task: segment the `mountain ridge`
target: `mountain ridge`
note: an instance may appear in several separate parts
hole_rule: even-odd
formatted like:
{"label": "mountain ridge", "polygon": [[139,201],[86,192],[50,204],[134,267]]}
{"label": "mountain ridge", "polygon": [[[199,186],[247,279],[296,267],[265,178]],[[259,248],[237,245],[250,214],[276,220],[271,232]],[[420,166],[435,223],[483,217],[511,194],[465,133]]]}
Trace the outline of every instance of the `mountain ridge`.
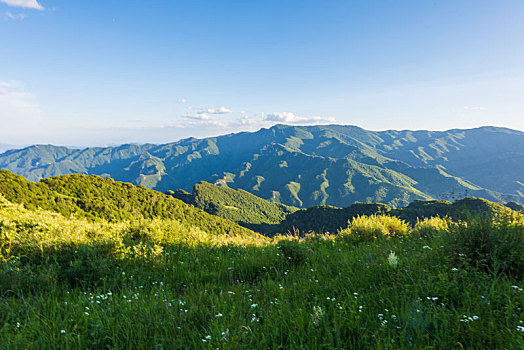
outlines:
{"label": "mountain ridge", "polygon": [[237,190],[221,186],[217,186],[203,181],[195,185],[191,193],[181,190],[167,192],[172,196],[209,213],[230,220],[259,233],[270,236],[277,234],[294,233],[303,234],[309,232],[325,233],[326,232],[335,233],[345,228],[349,221],[359,216],[381,214],[398,217],[414,226],[417,222],[434,217],[444,218],[448,217],[454,220],[471,216],[491,216],[500,214],[509,215],[518,215],[524,211],[524,206],[514,202],[509,202],[504,205],[479,198],[469,197],[452,202],[440,200],[415,200],[405,207],[394,209],[384,203],[355,203],[347,207],[338,207],[323,205],[301,209],[267,201],[241,189]]}
{"label": "mountain ridge", "polygon": [[304,208],[319,205],[332,205],[344,207],[356,202],[383,202],[393,207],[405,206],[416,199],[446,199],[456,197],[474,196],[502,202],[513,201],[524,203],[524,132],[505,128],[487,126],[473,129],[453,129],[445,131],[411,130],[371,131],[352,125],[293,126],[278,124],[270,128],[199,139],[192,137],[165,144],[126,144],[114,147],[90,147],[79,149],[48,145],[36,145],[0,154],[0,166],[34,181],[47,177],[75,173],[91,174],[144,186],[164,192],[179,189],[190,191],[195,183],[205,181],[247,191],[259,197],[275,202]]}

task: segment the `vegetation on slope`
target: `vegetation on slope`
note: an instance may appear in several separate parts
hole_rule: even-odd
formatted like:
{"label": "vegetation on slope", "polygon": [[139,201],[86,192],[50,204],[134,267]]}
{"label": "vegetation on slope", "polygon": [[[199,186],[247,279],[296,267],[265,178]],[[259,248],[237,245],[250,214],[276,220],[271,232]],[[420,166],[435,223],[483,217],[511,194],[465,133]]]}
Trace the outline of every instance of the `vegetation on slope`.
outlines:
{"label": "vegetation on slope", "polygon": [[521,204],[513,201],[511,201],[507,203],[506,202],[505,206],[515,211],[518,211],[524,213],[524,205]]}
{"label": "vegetation on slope", "polygon": [[169,191],[172,195],[209,213],[231,220],[262,234],[271,235],[278,233],[300,233],[315,232],[319,233],[328,232],[334,233],[345,227],[349,221],[361,215],[386,214],[398,217],[414,225],[418,221],[428,218],[435,217],[458,219],[463,218],[468,215],[489,215],[508,214],[512,213],[512,208],[479,198],[469,197],[452,202],[439,200],[416,200],[410,203],[407,207],[394,209],[383,203],[356,203],[348,207],[340,208],[329,206],[317,206],[305,209],[299,209],[278,204],[257,197],[244,191],[214,185],[203,182],[194,186],[192,194],[180,190],[176,192]]}
{"label": "vegetation on slope", "polygon": [[236,190],[225,187],[221,187],[210,184],[206,182],[200,182],[194,186],[191,194],[181,190],[175,192],[169,191],[167,193],[189,204],[191,204],[209,213],[238,223],[243,226],[256,230],[265,224],[268,225],[274,225],[278,224],[285,219],[286,215],[294,212],[299,209],[281,204],[268,201],[251,194],[243,190]]}
{"label": "vegetation on slope", "polygon": [[125,220],[135,220],[156,218],[177,220],[211,233],[235,235],[255,235],[255,233],[230,221],[206,213],[170,196],[142,187],[115,181],[109,178],[76,174],[53,177],[45,179],[37,183],[29,182],[22,177],[11,173],[7,170],[0,170],[0,192],[10,201],[24,205],[28,209],[39,208],[54,211],[66,216],[74,215],[91,219],[102,219],[114,222]]}
{"label": "vegetation on slope", "polygon": [[[355,219],[345,233],[338,236],[313,235],[303,238],[276,238],[271,241],[252,237],[216,236],[168,219],[144,219],[139,223],[69,218],[47,211],[25,209],[21,204],[12,204],[0,196],[0,343],[7,348],[222,348],[227,349],[250,348],[515,348],[524,348],[524,296],[522,272],[524,222],[517,217],[502,219],[480,218],[463,222],[428,221],[422,231],[382,216]],[[371,240],[365,232],[373,232]]]}
{"label": "vegetation on slope", "polygon": [[393,207],[402,207],[417,199],[453,199],[472,196],[503,202],[514,201],[524,203],[524,133],[502,128],[484,128],[438,132],[424,131],[393,131],[373,132],[353,126],[334,125],[318,126],[297,126],[278,125],[253,133],[241,133],[203,139],[191,138],[164,145],[122,145],[118,147],[75,149],[45,145],[37,145],[0,154],[0,168],[6,168],[35,182],[44,177],[74,173],[93,174],[148,187],[162,192],[179,189],[190,191],[194,184],[202,181],[224,184],[232,188],[241,189],[271,201],[304,208],[319,205],[346,207],[356,202],[381,202]]}

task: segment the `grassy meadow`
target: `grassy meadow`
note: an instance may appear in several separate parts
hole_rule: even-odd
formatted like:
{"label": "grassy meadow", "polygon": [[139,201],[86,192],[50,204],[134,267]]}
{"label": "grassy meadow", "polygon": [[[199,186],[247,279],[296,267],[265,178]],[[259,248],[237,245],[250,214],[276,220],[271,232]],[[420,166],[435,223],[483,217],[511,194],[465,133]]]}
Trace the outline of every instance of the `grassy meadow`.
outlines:
{"label": "grassy meadow", "polygon": [[269,239],[262,236],[238,236],[209,234],[174,220],[156,219],[116,222],[70,217],[38,209],[29,210],[0,196],[1,263],[0,268],[0,343],[4,349],[31,348],[159,348],[215,348],[234,349],[257,348],[370,348],[382,349],[425,348],[524,348],[523,238],[524,222],[518,215],[493,219],[479,218],[456,222],[433,218],[411,227],[399,219],[380,215],[356,218],[337,235],[280,236]]}

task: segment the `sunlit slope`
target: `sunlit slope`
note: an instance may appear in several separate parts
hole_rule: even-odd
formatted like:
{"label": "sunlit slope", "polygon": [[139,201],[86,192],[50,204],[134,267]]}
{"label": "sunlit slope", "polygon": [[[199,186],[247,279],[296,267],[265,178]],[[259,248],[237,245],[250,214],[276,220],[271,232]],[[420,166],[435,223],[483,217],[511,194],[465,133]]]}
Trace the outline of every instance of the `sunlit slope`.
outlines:
{"label": "sunlit slope", "polygon": [[77,173],[93,174],[148,187],[162,192],[180,189],[190,191],[195,183],[205,181],[244,190],[270,201],[298,207],[308,207],[316,205],[332,205],[345,207],[357,202],[382,202],[394,207],[404,206],[416,199],[452,199],[474,196],[496,201],[524,201],[524,133],[509,129],[489,127],[475,129],[440,131],[388,131],[376,132],[348,125],[304,126],[277,125],[251,133],[240,133],[202,139],[191,138],[168,144],[121,145],[117,147],[74,149],[45,145],[32,146],[19,150],[12,150],[0,155],[0,166],[34,181],[50,176]]}
{"label": "sunlit slope", "polygon": [[57,212],[67,217],[72,215],[89,219],[101,219],[113,222],[159,219],[177,220],[183,224],[212,234],[238,236],[258,236],[254,232],[228,220],[212,215],[172,197],[143,187],[115,181],[111,179],[84,175],[67,175],[48,178],[36,183],[31,182],[6,170],[0,170],[0,193],[9,201],[20,204],[29,209],[43,209]]}
{"label": "sunlit slope", "polygon": [[181,190],[174,192],[168,190],[169,194],[201,209],[211,214],[231,220],[265,235],[273,235],[277,233],[336,232],[347,225],[353,218],[364,215],[383,214],[396,216],[412,224],[416,224],[420,220],[433,217],[449,217],[453,219],[463,219],[470,216],[508,214],[516,214],[513,210],[519,211],[520,205],[513,202],[505,205],[479,198],[469,197],[452,202],[441,200],[416,200],[403,208],[394,209],[384,203],[356,203],[347,207],[321,206],[315,206],[305,209],[300,209],[271,202],[255,196],[243,190],[237,190],[226,187],[214,185],[204,182],[195,185],[191,193]]}
{"label": "sunlit slope", "polygon": [[204,182],[200,182],[194,186],[191,194],[181,190],[174,192],[169,192],[172,196],[206,211],[211,214],[219,216],[241,224],[247,227],[254,227],[261,224],[267,224],[272,225],[277,224],[284,220],[287,215],[298,210],[298,208],[268,201],[263,199],[243,190],[235,190],[230,188],[217,186]]}

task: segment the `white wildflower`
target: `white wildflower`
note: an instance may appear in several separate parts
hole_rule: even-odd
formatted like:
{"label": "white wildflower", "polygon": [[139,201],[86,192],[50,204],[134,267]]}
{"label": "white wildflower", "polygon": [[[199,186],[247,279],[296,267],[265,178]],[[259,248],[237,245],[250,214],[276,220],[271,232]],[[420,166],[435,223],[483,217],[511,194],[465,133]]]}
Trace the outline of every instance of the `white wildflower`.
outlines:
{"label": "white wildflower", "polygon": [[393,251],[391,251],[387,259],[388,259],[388,262],[391,267],[396,268],[398,265],[398,258]]}

